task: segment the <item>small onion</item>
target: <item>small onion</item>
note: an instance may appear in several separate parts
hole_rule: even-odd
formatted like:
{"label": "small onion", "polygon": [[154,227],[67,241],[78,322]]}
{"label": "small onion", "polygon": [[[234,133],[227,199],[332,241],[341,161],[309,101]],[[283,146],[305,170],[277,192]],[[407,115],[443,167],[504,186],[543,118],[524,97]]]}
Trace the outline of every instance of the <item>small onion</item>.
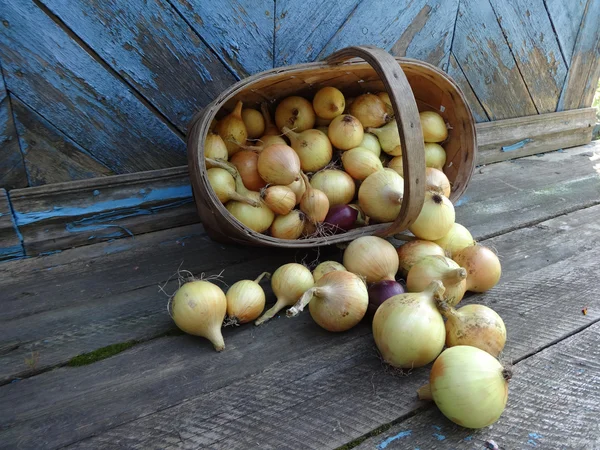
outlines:
{"label": "small onion", "polygon": [[270,184],[287,185],[298,179],[301,170],[300,165],[300,161],[295,151],[287,145],[275,144],[267,146],[259,155],[257,165],[258,171],[262,179]]}
{"label": "small onion", "polygon": [[445,256],[444,249],[434,242],[423,240],[413,240],[398,247],[397,251],[399,258],[399,271],[402,276],[406,277],[413,266],[427,256]]}
{"label": "small onion", "polygon": [[446,346],[451,347],[459,345],[467,345],[476,347],[487,352],[497,358],[505,346],[506,340],[506,330],[505,325],[501,317],[492,309],[484,305],[472,304],[456,309],[444,302],[438,302],[438,308],[446,320]]}
{"label": "small onion", "polygon": [[269,112],[268,106],[266,102],[262,102],[261,105],[261,111],[265,124],[265,128],[264,135],[278,135],[280,134],[279,130],[273,121]]}
{"label": "small onion", "polygon": [[372,328],[375,342],[379,351],[385,362],[395,367],[409,369],[420,367],[430,363],[438,356],[444,347],[445,337],[444,321],[436,306],[434,299],[440,299],[444,289],[440,281],[435,281],[422,292],[418,293],[408,293],[397,295],[388,299],[381,304],[374,315]]}
{"label": "small onion", "polygon": [[326,134],[318,130],[314,129],[306,130],[300,133],[295,132],[284,126],[282,130],[289,137],[291,147],[295,150],[299,157],[301,165],[301,169],[305,172],[315,172],[326,166],[332,160],[332,146]]}
{"label": "small onion", "polygon": [[241,115],[247,131],[247,137],[250,139],[255,139],[263,135],[265,130],[265,122],[263,117],[261,113],[254,109],[242,109]]}
{"label": "small onion", "polygon": [[[224,142],[221,137],[217,133],[209,132],[205,140],[204,145],[204,154],[205,158],[218,159],[227,161],[228,157],[228,151],[226,146]],[[206,161],[205,163],[207,170],[213,167],[210,163]]]}
{"label": "small onion", "polygon": [[364,180],[359,188],[358,197],[360,207],[364,210],[365,214],[373,220],[380,222],[390,222],[394,221],[400,212],[404,190],[404,181],[401,176],[391,169],[386,169],[373,173]]}
{"label": "small onion", "polygon": [[323,221],[328,213],[330,204],[328,198],[325,193],[318,189],[313,188],[309,182],[305,174],[301,171],[301,175],[305,183],[306,190],[300,202],[300,210],[305,213],[309,221],[315,224]]}
{"label": "small onion", "polygon": [[356,147],[356,148],[343,152],[341,159],[345,171],[354,179],[361,181],[365,179],[373,173],[384,169],[378,156],[366,149],[361,147]]}
{"label": "small onion", "polygon": [[351,176],[342,170],[332,169],[326,169],[316,173],[312,178],[310,182],[312,187],[325,193],[329,201],[330,206],[350,203],[354,197],[356,188],[355,183]]}
{"label": "small onion", "polygon": [[344,114],[333,119],[328,128],[328,132],[327,134],[333,146],[343,151],[359,146],[364,137],[364,130],[362,125],[356,117],[348,114]]}
{"label": "small onion", "polygon": [[457,252],[453,255],[453,259],[462,267],[466,269],[468,274],[467,279],[467,290],[474,292],[484,292],[494,287],[500,279],[501,275],[501,264],[496,254],[488,248],[482,245],[477,244],[465,248]]}
{"label": "small onion", "polygon": [[462,345],[446,349],[436,360],[431,369],[428,385],[424,386],[418,390],[419,397],[424,400],[433,399],[439,409],[448,419],[461,426],[467,428],[477,429],[486,427],[496,422],[504,411],[508,397],[508,382],[512,375],[511,371],[503,367],[498,360],[485,351],[475,347]]}
{"label": "small onion", "polygon": [[466,289],[466,282],[467,274],[466,270],[450,259],[443,256],[427,256],[412,266],[408,273],[406,286],[409,292],[419,292],[426,288],[433,281],[438,280],[443,283],[445,290],[444,296],[449,305],[453,306],[460,302],[464,296]]}
{"label": "small onion", "polygon": [[334,87],[323,87],[314,95],[312,105],[317,117],[330,120],[342,114],[345,108],[345,98],[341,91]]}
{"label": "small onion", "polygon": [[400,156],[396,156],[391,159],[388,164],[387,167],[393,170],[403,177],[404,176],[403,171],[403,162],[401,154]]}
{"label": "small onion", "polygon": [[424,140],[426,142],[431,142],[435,143],[444,141],[448,135],[448,130],[445,122],[441,115],[433,111],[424,111],[419,114]]}
{"label": "small onion", "polygon": [[300,96],[293,96],[283,99],[278,105],[275,112],[275,120],[277,127],[281,130],[285,126],[299,132],[313,128],[316,117],[311,102]]}
{"label": "small onion", "polygon": [[340,232],[347,231],[354,228],[359,214],[358,210],[348,205],[335,205],[330,208],[323,222],[325,224],[329,225],[333,232]]}
{"label": "small onion", "polygon": [[379,282],[371,284],[368,289],[369,297],[369,304],[367,314],[368,316],[373,317],[376,311],[383,302],[392,297],[406,292],[403,286],[398,282],[391,280],[384,280]]}
{"label": "small onion", "polygon": [[259,284],[263,277],[271,275],[265,271],[255,280],[241,280],[236,282],[228,289],[226,294],[227,302],[227,314],[229,318],[233,323],[240,324],[246,323],[255,320],[263,311],[265,304],[265,292]]}
{"label": "small onion", "polygon": [[379,127],[385,124],[390,118],[387,112],[388,110],[385,103],[377,95],[371,94],[364,94],[357,97],[349,108],[350,113],[360,121],[364,128],[371,127]]}
{"label": "small onion", "polygon": [[293,191],[289,187],[276,185],[265,188],[261,193],[261,197],[266,205],[276,214],[281,215],[286,215],[293,209],[296,204],[296,197]]}
{"label": "small onion", "polygon": [[246,188],[252,191],[259,191],[268,184],[261,178],[257,168],[258,162],[258,153],[248,150],[241,150],[231,157],[230,161],[237,169]]}
{"label": "small onion", "polygon": [[455,212],[452,203],[444,195],[429,191],[425,193],[424,204],[419,215],[409,228],[409,229],[417,238],[434,241],[440,239],[449,232],[455,220]]}
{"label": "small onion", "polygon": [[217,131],[223,140],[228,150],[229,157],[235,153],[240,150],[240,145],[244,145],[248,136],[246,128],[241,114],[242,112],[242,102],[238,101],[234,109],[231,113],[220,120],[217,125]]}
{"label": "small onion", "polygon": [[237,201],[229,201],[225,206],[226,208],[236,219],[249,228],[259,233],[262,233],[270,227],[274,219],[274,214],[260,198],[260,193],[256,192],[249,192],[248,197],[257,202],[259,206],[255,207],[248,204]]}
{"label": "small onion", "polygon": [[400,140],[398,128],[396,121],[394,120],[379,128],[374,128],[368,127],[365,131],[374,134],[379,140],[382,150],[388,154],[395,156],[401,154]]}
{"label": "small onion", "polygon": [[367,283],[373,283],[385,280],[394,280],[398,269],[399,262],[396,250],[392,244],[386,240],[375,236],[363,236],[352,241],[344,251],[343,260],[343,264],[347,270],[366,278]]}
{"label": "small onion", "polygon": [[455,222],[449,232],[442,238],[435,241],[445,252],[450,258],[459,251],[467,247],[474,245],[475,243],[471,234],[466,227]]}
{"label": "small onion", "polygon": [[425,158],[426,167],[435,168],[442,171],[446,161],[446,153],[442,146],[436,143],[432,143],[424,142]]}
{"label": "small onion", "polygon": [[447,197],[449,197],[451,192],[451,186],[449,181],[446,175],[440,170],[434,168],[426,167],[426,189],[430,191],[438,192]]}
{"label": "small onion", "polygon": [[365,148],[373,153],[378,157],[380,156],[381,152],[381,147],[378,139],[372,134],[368,133],[364,133],[363,139],[359,146],[360,147]]}
{"label": "small onion", "polygon": [[324,261],[317,266],[313,271],[313,277],[315,282],[319,281],[322,276],[330,272],[335,271],[346,271],[346,269],[341,263],[334,261]]}
{"label": "small onion", "polygon": [[301,199],[303,196],[305,192],[306,188],[303,180],[301,177],[297,180],[296,180],[288,185],[286,186],[289,188],[293,191],[296,197],[296,204],[299,204]]}
{"label": "small onion", "polygon": [[254,324],[258,326],[272,318],[285,307],[294,305],[306,291],[313,287],[314,281],[312,274],[305,266],[295,263],[288,263],[278,268],[273,274],[271,278],[271,287],[277,299],[276,304],[263,314]]}
{"label": "small onion", "polygon": [[298,210],[293,210],[288,213],[289,214],[276,216],[270,228],[270,233],[272,237],[291,240],[298,239],[302,234],[305,224],[305,218],[303,213]]}
{"label": "small onion", "polygon": [[321,277],[312,288],[305,292],[298,302],[287,311],[287,316],[292,317],[298,315],[308,303],[310,313],[314,321],[320,326],[328,331],[337,332],[345,331],[357,325],[365,315],[368,305],[368,298],[367,287],[361,278],[353,273],[345,271],[332,271]]}

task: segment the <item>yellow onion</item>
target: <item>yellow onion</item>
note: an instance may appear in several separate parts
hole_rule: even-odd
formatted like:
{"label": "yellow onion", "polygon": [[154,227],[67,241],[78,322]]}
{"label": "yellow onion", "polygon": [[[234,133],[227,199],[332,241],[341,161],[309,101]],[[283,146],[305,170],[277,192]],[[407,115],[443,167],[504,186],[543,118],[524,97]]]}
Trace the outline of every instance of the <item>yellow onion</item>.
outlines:
{"label": "yellow onion", "polygon": [[401,176],[391,169],[387,168],[369,175],[362,183],[359,189],[358,196],[359,204],[367,216],[378,222],[390,222],[394,221],[400,212],[404,190],[404,181]]}
{"label": "yellow onion", "polygon": [[300,133],[295,132],[284,126],[282,130],[289,138],[291,143],[291,147],[295,150],[299,157],[301,165],[301,169],[305,172],[314,172],[319,170],[326,166],[332,159],[332,147],[327,135],[320,131],[315,129],[306,130]]}
{"label": "yellow onion", "polygon": [[240,145],[245,145],[248,135],[241,113],[242,113],[242,102],[238,101],[234,109],[231,113],[220,120],[217,125],[217,131],[223,140],[227,148],[229,156],[231,156],[240,150]]}
{"label": "yellow onion", "polygon": [[265,312],[255,323],[255,325],[260,325],[273,317],[280,311],[287,306],[291,306],[295,304],[306,291],[313,287],[314,283],[313,277],[309,269],[300,264],[294,263],[288,263],[278,268],[273,274],[271,278],[271,285],[273,292],[277,299],[275,305]]}
{"label": "yellow onion", "polygon": [[298,239],[302,234],[306,221],[303,213],[298,210],[293,210],[288,213],[289,214],[276,216],[270,228],[270,233],[272,237],[290,240]]}
{"label": "yellow onion", "polygon": [[213,167],[207,171],[207,178],[213,190],[223,205],[231,200],[233,200],[254,206],[258,206],[256,200],[249,195],[247,191],[241,193],[236,191],[236,185],[235,180],[231,173],[224,169],[219,167]]}
{"label": "yellow onion", "polygon": [[347,271],[334,271],[326,274],[319,279],[312,288],[305,292],[296,304],[287,311],[287,317],[293,317],[299,314],[308,303],[311,316],[317,324],[328,331],[337,332],[345,331],[357,325],[365,315],[368,305],[368,294],[366,285],[360,277]]}
{"label": "yellow onion", "polygon": [[315,121],[315,114],[311,102],[300,96],[291,96],[282,100],[277,107],[275,113],[275,121],[278,128],[282,130],[284,126],[299,132],[313,128]]}
{"label": "yellow onion", "polygon": [[445,252],[451,258],[459,251],[475,244],[475,242],[471,234],[466,227],[455,222],[449,232],[443,237],[435,241]]}
{"label": "yellow onion", "polygon": [[305,192],[306,188],[303,180],[301,176],[299,179],[294,181],[288,185],[286,186],[289,188],[294,192],[296,199],[296,205],[299,204]]}
{"label": "yellow onion", "polygon": [[359,147],[365,148],[373,153],[378,157],[380,156],[381,152],[381,146],[377,137],[372,134],[368,133],[364,133],[363,139]]}
{"label": "yellow onion", "polygon": [[334,87],[323,87],[315,95],[312,103],[314,111],[319,118],[330,120],[342,114],[345,108],[345,98],[341,91]]}
{"label": "yellow onion", "polygon": [[236,219],[249,228],[257,232],[262,233],[270,227],[274,219],[274,214],[260,198],[260,193],[256,192],[249,192],[247,196],[258,203],[257,208],[248,204],[237,201],[229,201],[225,206],[226,208]]}
{"label": "yellow onion", "polygon": [[329,206],[334,206],[342,204],[348,204],[354,198],[356,186],[351,176],[342,170],[332,169],[326,169],[316,173],[312,178],[310,182],[312,187],[325,193],[329,201]]}
{"label": "yellow onion", "polygon": [[321,222],[326,218],[330,205],[327,195],[321,190],[313,188],[309,182],[305,174],[301,171],[301,175],[305,183],[306,190],[300,202],[300,210],[306,214],[308,221],[312,222],[313,224]]}
{"label": "yellow onion", "polygon": [[328,126],[317,126],[315,129],[319,130],[327,136],[328,134]]}
{"label": "yellow onion", "polygon": [[466,269],[468,273],[467,282],[467,290],[474,292],[484,292],[494,287],[500,279],[501,275],[501,264],[496,254],[488,248],[482,245],[476,244],[462,249],[453,255],[453,259],[462,267]]}
{"label": "yellow onion", "polygon": [[504,348],[506,341],[506,330],[505,325],[501,317],[492,309],[486,306],[477,304],[466,305],[458,309],[454,308],[447,303],[443,301],[438,303],[438,308],[444,317],[446,317],[446,346],[451,347],[459,345],[467,345],[475,347],[485,351],[494,357],[498,357]]}
{"label": "yellow onion", "polygon": [[[226,146],[222,139],[217,133],[209,132],[205,140],[204,145],[204,154],[205,158],[225,160],[225,162],[228,158],[228,151]],[[209,162],[205,162],[206,168],[209,169],[213,167]]]}
{"label": "yellow onion", "polygon": [[426,167],[431,167],[442,171],[446,161],[446,153],[443,147],[437,143],[433,143],[425,142],[424,145],[425,155],[425,159]]}
{"label": "yellow onion", "polygon": [[402,156],[394,156],[389,162],[387,166],[389,168],[393,170],[401,176],[404,176],[403,171],[403,165]]}
{"label": "yellow onion", "polygon": [[405,369],[417,368],[429,364],[438,356],[444,347],[445,337],[444,321],[434,302],[442,297],[444,289],[440,281],[433,281],[423,292],[398,294],[384,301],[377,309],[373,318],[372,329],[376,345],[384,361],[392,366]]}
{"label": "yellow onion", "polygon": [[196,280],[184,283],[174,295],[168,307],[170,315],[179,329],[189,334],[203,337],[210,340],[216,351],[222,351],[225,347],[221,327],[226,314],[227,306],[226,296],[220,288],[214,284],[204,280]]}
{"label": "yellow onion", "polygon": [[406,277],[413,266],[427,256],[445,256],[444,249],[434,242],[423,240],[415,240],[402,244],[397,250],[399,258],[399,269],[402,276]]}
{"label": "yellow onion", "polygon": [[261,192],[261,197],[266,205],[276,214],[281,215],[288,214],[293,209],[296,204],[296,197],[294,193],[290,188],[285,186],[274,185],[266,188]]}
{"label": "yellow onion", "polygon": [[356,98],[350,107],[349,111],[351,115],[355,117],[360,121],[364,128],[373,127],[379,127],[385,124],[390,118],[387,112],[387,108],[384,102],[377,95],[371,94],[364,94],[357,97]]}
{"label": "yellow onion", "polygon": [[449,305],[453,306],[460,302],[464,296],[466,289],[466,284],[467,272],[451,259],[443,256],[427,256],[412,266],[408,273],[406,286],[409,292],[419,292],[426,288],[433,281],[439,280],[443,283],[445,290],[444,297]]}
{"label": "yellow onion", "polygon": [[255,139],[263,135],[265,130],[265,122],[263,117],[261,113],[254,109],[243,109],[241,114],[244,123],[246,127],[247,133],[249,139]]}
{"label": "yellow onion", "polygon": [[383,169],[383,166],[378,156],[377,156],[369,150],[361,147],[356,147],[356,148],[343,152],[341,159],[345,171],[353,178],[360,181],[364,180],[373,173]]}
{"label": "yellow onion", "polygon": [[245,187],[252,191],[260,191],[261,188],[265,187],[267,183],[261,178],[257,168],[258,162],[258,153],[248,150],[241,150],[232,156],[230,161],[237,169],[241,177]]}
{"label": "yellow onion", "polygon": [[378,128],[370,127],[364,130],[375,135],[378,139],[382,150],[388,154],[393,156],[397,156],[401,154],[401,146],[398,128],[396,121],[393,120]]}
{"label": "yellow onion", "polygon": [[391,100],[388,93],[386,92],[378,92],[376,95],[383,101],[386,107],[386,110],[389,116],[393,116],[394,114],[393,107],[391,103]]}
{"label": "yellow onion", "polygon": [[328,128],[328,132],[327,134],[333,146],[340,150],[347,150],[359,146],[364,137],[364,130],[362,125],[358,119],[351,115],[343,114],[333,119]]}
{"label": "yellow onion", "polygon": [[240,146],[241,149],[246,150],[250,150],[259,153],[267,147],[274,144],[278,144],[287,145],[286,140],[282,137],[278,135],[264,135],[256,141],[253,142],[258,145],[244,145]]}
{"label": "yellow onion", "polygon": [[419,397],[423,400],[433,400],[442,413],[450,420],[463,427],[477,429],[486,427],[496,422],[502,414],[505,408],[508,396],[508,382],[512,375],[511,371],[503,367],[498,360],[486,352],[476,347],[460,345],[446,349],[436,360],[431,369],[428,385],[424,386],[418,390]]}
{"label": "yellow onion", "polygon": [[347,269],[343,265],[338,262],[334,261],[324,261],[317,266],[313,271],[313,277],[315,282],[319,281],[320,278],[327,273],[334,271],[344,271]]}
{"label": "yellow onion", "polygon": [[256,319],[263,311],[265,304],[265,293],[259,283],[266,276],[270,276],[268,272],[264,272],[255,280],[242,280],[238,281],[231,286],[226,293],[227,303],[227,314],[230,321],[237,324],[247,323]]}
{"label": "yellow onion", "polygon": [[435,192],[427,191],[425,194],[424,204],[418,217],[408,229],[417,237],[421,239],[430,240],[434,241],[443,237],[449,232],[455,220],[455,212],[452,204],[447,197]]}
{"label": "yellow onion", "polygon": [[420,119],[424,140],[426,142],[442,142],[448,137],[448,130],[445,122],[441,115],[433,111],[425,111],[420,113]]}
{"label": "yellow onion", "polygon": [[398,255],[393,245],[386,240],[375,236],[361,236],[350,243],[344,252],[343,259],[343,264],[347,271],[352,272],[365,278],[368,283],[373,283],[385,280],[394,280],[397,272],[399,264]]}
{"label": "yellow onion", "polygon": [[432,191],[438,192],[442,194],[447,197],[449,197],[451,192],[451,186],[449,181],[446,175],[442,171],[435,168],[427,167],[426,170],[426,189]]}
{"label": "yellow onion", "polygon": [[262,179],[268,183],[280,185],[287,185],[298,179],[301,170],[299,157],[295,151],[290,146],[279,144],[273,144],[265,148],[259,155],[257,165],[258,171]]}
{"label": "yellow onion", "polygon": [[271,135],[279,135],[280,133],[278,127],[273,123],[266,101],[261,104],[261,112],[265,123],[265,127],[264,136]]}

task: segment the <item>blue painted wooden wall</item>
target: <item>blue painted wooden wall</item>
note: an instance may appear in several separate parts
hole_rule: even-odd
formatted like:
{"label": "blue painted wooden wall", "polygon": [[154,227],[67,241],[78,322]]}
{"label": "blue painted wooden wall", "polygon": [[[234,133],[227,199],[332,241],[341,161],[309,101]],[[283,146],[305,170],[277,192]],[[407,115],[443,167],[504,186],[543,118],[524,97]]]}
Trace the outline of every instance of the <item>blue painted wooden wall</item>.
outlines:
{"label": "blue painted wooden wall", "polygon": [[321,0],[67,0],[0,0],[0,186],[8,189],[182,165],[186,163],[184,139],[187,124],[192,115],[226,87],[245,76],[277,66],[317,60],[346,45],[375,44],[397,55],[423,59],[447,71],[463,88],[478,122],[589,107],[600,70],[600,0],[373,0],[342,0],[334,3]]}

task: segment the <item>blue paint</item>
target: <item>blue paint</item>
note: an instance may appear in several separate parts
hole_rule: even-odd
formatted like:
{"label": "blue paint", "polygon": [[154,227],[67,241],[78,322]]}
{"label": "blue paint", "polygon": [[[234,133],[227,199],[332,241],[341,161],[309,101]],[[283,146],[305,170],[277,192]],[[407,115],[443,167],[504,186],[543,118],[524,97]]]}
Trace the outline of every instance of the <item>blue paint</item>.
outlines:
{"label": "blue paint", "polygon": [[443,435],[438,433],[433,433],[432,436],[436,438],[438,441],[442,441],[446,439],[447,438]]}
{"label": "blue paint", "polygon": [[511,145],[506,146],[502,146],[501,149],[502,152],[508,152],[517,150],[525,146],[527,143],[532,142],[532,139],[528,138],[525,139]]}
{"label": "blue paint", "polygon": [[566,60],[567,66],[571,65],[570,64],[577,36],[587,1],[585,0],[571,0],[567,2],[563,0],[545,0],[545,2],[550,18],[554,25],[554,29],[558,37],[559,43]]}
{"label": "blue paint", "polygon": [[142,188],[142,189],[139,190],[139,192],[142,196],[143,195],[146,193],[146,190]]}
{"label": "blue paint", "polygon": [[133,247],[131,244],[124,244],[126,245],[114,246],[105,249],[104,252],[107,255],[118,253],[129,250]]}
{"label": "blue paint", "polygon": [[7,259],[23,255],[23,251],[21,245],[14,245],[16,246],[0,247],[0,260],[3,259]]}
{"label": "blue paint", "polygon": [[529,439],[527,442],[530,446],[537,447],[537,443],[533,440]]}
{"label": "blue paint", "polygon": [[[6,97],[6,92],[2,83],[0,87],[0,150],[0,178],[2,181],[2,186],[6,188],[24,187],[28,184],[21,150],[19,146],[18,134],[16,130],[11,109],[11,105]],[[2,74],[0,72],[0,82],[2,78]]]}
{"label": "blue paint", "polygon": [[437,431],[441,431],[441,427],[436,425],[432,425],[432,428],[436,429]]}
{"label": "blue paint", "polygon": [[53,251],[48,251],[39,253],[39,256],[46,256],[54,254],[60,253],[63,251],[61,250],[51,250]]}
{"label": "blue paint", "polygon": [[380,442],[377,447],[382,450],[384,449],[392,442],[399,439],[410,436],[412,434],[412,430],[406,430],[408,431],[403,431]]}
{"label": "blue paint", "polygon": [[467,203],[469,201],[470,197],[466,195],[463,195],[459,200],[455,202],[454,206],[457,207]]}
{"label": "blue paint", "polygon": [[100,195],[100,191],[98,190],[94,190],[93,192],[93,196],[97,196]]}
{"label": "blue paint", "polygon": [[472,440],[473,438],[473,436],[471,435],[468,436],[463,439],[463,440],[468,442]]}
{"label": "blue paint", "polygon": [[542,439],[543,437],[542,435],[534,432],[535,433],[529,433],[529,437],[533,439]]}

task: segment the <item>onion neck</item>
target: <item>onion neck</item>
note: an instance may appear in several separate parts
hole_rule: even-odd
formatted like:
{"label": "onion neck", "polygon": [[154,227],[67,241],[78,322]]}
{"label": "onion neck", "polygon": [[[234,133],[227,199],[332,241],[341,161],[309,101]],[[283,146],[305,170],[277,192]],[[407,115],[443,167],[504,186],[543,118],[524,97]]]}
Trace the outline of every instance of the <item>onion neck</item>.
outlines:
{"label": "onion neck", "polygon": [[282,129],[282,131],[285,135],[290,137],[290,140],[292,144],[299,139],[300,139],[300,134],[296,132],[285,126]]}
{"label": "onion neck", "polygon": [[265,123],[265,131],[267,131],[272,128],[276,130],[276,127],[273,122],[270,115],[267,104],[266,102],[262,102],[261,105],[261,112],[263,116]]}
{"label": "onion neck", "polygon": [[313,287],[306,291],[301,297],[296,304],[289,308],[286,314],[289,317],[294,317],[298,315],[306,306],[312,300],[313,296],[317,293],[320,288]]}
{"label": "onion neck", "polygon": [[452,317],[456,317],[459,315],[458,311],[449,304],[446,300],[440,299],[436,299],[436,305],[438,309],[443,316],[447,318]]}
{"label": "onion neck", "polygon": [[268,280],[271,276],[271,273],[267,272],[264,272],[258,276],[254,281],[255,283],[259,284],[265,276]]}
{"label": "onion neck", "polygon": [[402,202],[403,195],[399,192],[395,190],[391,189],[387,186],[384,188],[385,190],[383,195],[391,202],[394,203],[401,204]]}
{"label": "onion neck", "polygon": [[230,193],[229,194],[229,199],[235,201],[245,203],[254,207],[258,207],[260,204],[256,201],[242,195],[235,191],[234,191]]}
{"label": "onion neck", "polygon": [[437,280],[435,280],[430,283],[424,291],[424,292],[428,294],[436,300],[441,300],[445,291],[444,285],[443,285],[441,281]]}
{"label": "onion neck", "polygon": [[303,181],[305,188],[305,194],[303,195],[308,195],[313,192],[312,191],[313,189],[306,175],[302,170],[300,173],[300,175]]}
{"label": "onion neck", "polygon": [[219,326],[209,331],[205,337],[210,340],[214,347],[216,351],[220,352],[220,351],[224,350],[225,346],[224,340],[221,332],[220,323]]}
{"label": "onion neck", "polygon": [[467,278],[467,273],[466,269],[462,268],[458,268],[456,269],[451,269],[445,272],[442,277],[442,281],[446,284],[451,285],[458,284],[462,281]]}
{"label": "onion neck", "polygon": [[265,312],[260,318],[255,321],[255,325],[258,326],[274,317],[278,313],[286,306],[290,303],[284,300],[284,299],[278,298],[274,306]]}
{"label": "onion neck", "polygon": [[231,116],[238,118],[241,120],[242,118],[242,114],[241,116],[242,111],[243,103],[242,101],[238,101],[232,113],[231,112]]}
{"label": "onion neck", "polygon": [[431,389],[431,385],[429,383],[417,389],[418,398],[421,400],[429,400],[429,401],[433,400]]}

